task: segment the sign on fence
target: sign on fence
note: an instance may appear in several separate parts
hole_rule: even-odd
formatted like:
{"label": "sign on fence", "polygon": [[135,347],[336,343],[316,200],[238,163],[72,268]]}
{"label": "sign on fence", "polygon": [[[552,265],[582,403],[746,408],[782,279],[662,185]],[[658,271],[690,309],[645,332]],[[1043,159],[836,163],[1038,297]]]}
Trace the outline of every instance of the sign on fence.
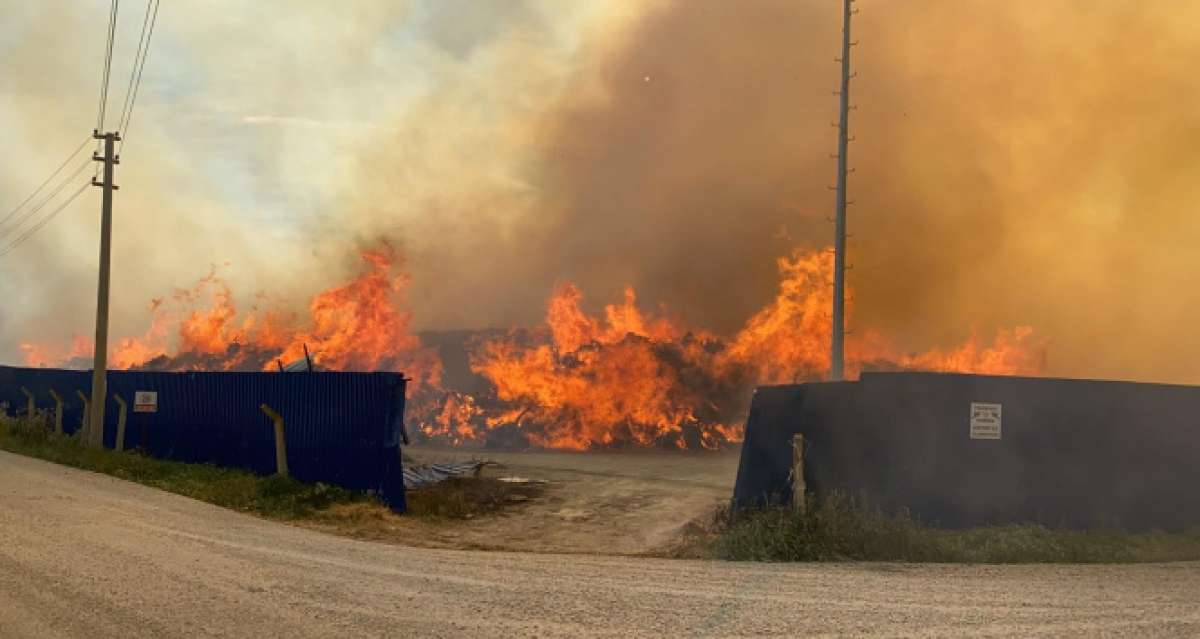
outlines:
{"label": "sign on fence", "polygon": [[143,391],[135,391],[135,399],[134,412],[143,413],[156,413],[158,407],[157,392]]}
{"label": "sign on fence", "polygon": [[1002,427],[1001,414],[1002,405],[994,403],[981,403],[971,402],[970,439],[1001,439],[1001,425]]}

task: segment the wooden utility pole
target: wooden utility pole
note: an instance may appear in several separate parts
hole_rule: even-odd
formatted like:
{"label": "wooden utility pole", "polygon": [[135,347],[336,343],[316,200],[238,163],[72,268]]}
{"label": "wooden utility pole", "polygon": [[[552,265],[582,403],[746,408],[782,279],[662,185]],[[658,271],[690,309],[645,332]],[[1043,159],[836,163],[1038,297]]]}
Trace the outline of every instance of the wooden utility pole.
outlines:
{"label": "wooden utility pole", "polygon": [[835,232],[834,251],[834,290],[832,316],[830,380],[839,381],[844,378],[845,291],[846,212],[848,129],[849,96],[851,75],[850,68],[850,50],[853,45],[851,41],[851,16],[857,11],[852,9],[853,0],[843,0],[843,31],[842,52],[839,60],[841,64],[840,111],[838,140]]}
{"label": "wooden utility pole", "polygon": [[805,513],[807,506],[807,487],[804,477],[804,438],[803,434],[798,433],[793,435],[792,445],[793,449],[793,461],[791,474],[793,491],[792,500],[792,505],[795,510]]}
{"label": "wooden utility pole", "polygon": [[101,219],[101,233],[96,329],[94,353],[90,427],[86,444],[99,447],[103,445],[103,437],[106,395],[107,351],[109,307],[113,191],[118,188],[114,183],[114,169],[119,160],[114,151],[115,143],[121,139],[118,132],[101,133],[97,130],[93,132],[93,138],[104,141],[104,157],[93,154],[93,160],[103,163],[103,182],[92,181],[92,185],[103,187]]}

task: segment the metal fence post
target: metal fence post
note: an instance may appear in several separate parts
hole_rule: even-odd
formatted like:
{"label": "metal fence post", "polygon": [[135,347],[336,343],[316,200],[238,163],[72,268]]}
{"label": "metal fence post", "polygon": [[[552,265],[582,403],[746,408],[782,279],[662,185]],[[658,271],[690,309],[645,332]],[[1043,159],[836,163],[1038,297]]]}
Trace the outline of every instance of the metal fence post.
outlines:
{"label": "metal fence post", "polygon": [[50,389],[49,392],[55,402],[55,432],[58,436],[63,434],[63,410],[64,400],[54,389]]}
{"label": "metal fence post", "polygon": [[792,500],[793,508],[803,513],[807,508],[806,495],[806,484],[804,478],[804,436],[798,433],[793,436],[792,444],[793,452],[792,485],[793,489]]}
{"label": "metal fence post", "polygon": [[118,404],[119,408],[118,423],[114,448],[115,452],[122,452],[124,448],[124,444],[127,416],[127,404],[120,395],[113,393],[114,401]]}
{"label": "metal fence post", "polygon": [[25,399],[29,401],[29,407],[25,414],[25,419],[28,419],[30,425],[34,424],[34,417],[37,412],[37,405],[34,401],[34,394],[30,393],[28,388],[20,387],[20,392],[25,395]]}
{"label": "metal fence post", "polygon": [[287,461],[286,444],[284,433],[284,420],[282,416],[264,403],[260,407],[263,413],[267,415],[274,423],[275,446],[276,452],[277,474],[283,477],[289,476]]}
{"label": "metal fence post", "polygon": [[81,390],[77,390],[77,394],[83,404],[83,415],[81,420],[80,439],[85,442],[88,441],[90,429],[90,399]]}

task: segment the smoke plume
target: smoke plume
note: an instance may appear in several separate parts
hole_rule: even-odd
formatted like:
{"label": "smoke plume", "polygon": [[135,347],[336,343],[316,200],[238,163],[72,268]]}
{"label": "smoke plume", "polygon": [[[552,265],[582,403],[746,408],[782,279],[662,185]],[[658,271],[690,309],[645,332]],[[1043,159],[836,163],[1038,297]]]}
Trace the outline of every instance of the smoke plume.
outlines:
{"label": "smoke plume", "polygon": [[[854,329],[877,329],[915,350],[962,340],[971,330],[1027,324],[1048,340],[1050,374],[1198,382],[1188,330],[1200,320],[1200,307],[1183,282],[1196,261],[1195,174],[1200,140],[1200,90],[1190,69],[1200,43],[1186,27],[1200,17],[1200,3],[1056,2],[864,2],[855,23],[852,135],[850,282],[856,290]],[[729,333],[770,298],[775,282],[774,259],[795,245],[817,248],[830,242],[834,140],[840,3],[756,0],[748,2],[674,2],[647,11],[617,33],[603,32],[583,47],[565,84],[504,132],[522,142],[505,174],[517,183],[509,190],[455,188],[423,209],[437,233],[411,233],[413,251],[428,253],[413,262],[417,317],[431,325],[524,321],[539,309],[554,280],[576,281],[593,306],[620,298],[621,285],[634,284],[642,300],[658,300],[700,325]],[[388,163],[361,188],[381,207],[404,196],[385,185]],[[495,160],[472,146],[453,167],[470,173]]]}
{"label": "smoke plume", "polygon": [[[625,285],[703,328],[730,334],[774,296],[777,259],[797,247],[816,249],[830,243],[834,142],[841,3],[780,0],[557,3],[407,3],[395,9],[329,12],[322,3],[256,3],[257,10],[165,19],[163,46],[151,54],[153,96],[136,120],[144,137],[122,170],[134,187],[122,190],[114,281],[117,332],[145,331],[147,302],[229,260],[228,278],[243,297],[259,291],[302,305],[310,293],[346,278],[363,243],[387,236],[407,254],[413,322],[420,328],[474,328],[535,322],[557,283],[576,282],[590,310],[620,299]],[[878,330],[913,351],[960,342],[974,329],[1030,324],[1048,342],[1050,374],[1200,383],[1188,329],[1200,322],[1200,306],[1185,282],[1196,263],[1200,90],[1190,66],[1200,52],[1200,3],[861,0],[855,26],[850,219],[854,330]],[[88,332],[95,226],[81,213],[17,259],[0,263],[0,295],[21,305],[0,310],[0,355],[11,357],[23,339]],[[74,63],[65,44],[62,55],[6,57],[1,108],[31,131],[59,129],[52,122],[89,119],[94,85],[85,72],[52,87],[36,77],[61,77]],[[82,34],[87,23],[22,14],[29,27],[6,51],[51,51],[35,34],[63,24]],[[68,94],[78,114],[59,106],[67,83],[87,88]],[[39,137],[22,132],[25,149],[41,145]],[[4,177],[6,186],[37,181]]]}

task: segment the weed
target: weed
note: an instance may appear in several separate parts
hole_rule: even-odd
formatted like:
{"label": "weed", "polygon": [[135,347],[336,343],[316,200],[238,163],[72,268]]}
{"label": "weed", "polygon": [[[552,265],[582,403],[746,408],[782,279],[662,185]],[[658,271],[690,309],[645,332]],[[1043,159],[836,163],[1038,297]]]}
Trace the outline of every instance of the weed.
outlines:
{"label": "weed", "polygon": [[1031,524],[1016,524],[957,530],[931,528],[903,512],[890,517],[839,494],[820,500],[810,500],[806,511],[777,507],[734,514],[726,509],[717,515],[712,529],[714,534],[699,542],[710,556],[734,560],[773,561],[826,561],[849,560],[968,563],[1099,563],[1200,560],[1200,529],[1172,534],[1162,532],[1132,533],[1116,530],[1078,530],[1053,529]]}
{"label": "weed", "polygon": [[204,464],[192,464],[151,458],[135,451],[119,452],[83,446],[77,437],[62,437],[53,435],[37,420],[15,419],[0,416],[0,449],[69,466],[114,476],[221,506],[277,519],[299,519],[328,508],[334,504],[375,500],[367,495],[320,483],[308,484],[293,479],[276,476],[259,476],[247,471]]}

